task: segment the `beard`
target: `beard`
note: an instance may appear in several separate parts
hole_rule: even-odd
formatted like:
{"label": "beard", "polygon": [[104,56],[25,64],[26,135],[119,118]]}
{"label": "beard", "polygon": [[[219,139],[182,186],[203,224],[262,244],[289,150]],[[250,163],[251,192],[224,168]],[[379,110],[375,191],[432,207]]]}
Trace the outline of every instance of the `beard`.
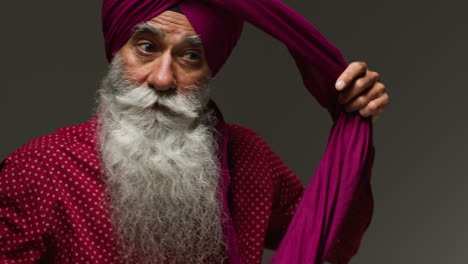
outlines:
{"label": "beard", "polygon": [[223,263],[225,259],[220,204],[218,194],[218,187],[220,171],[216,151],[217,147],[213,126],[216,120],[211,112],[206,110],[209,90],[206,84],[186,87],[189,92],[181,94],[166,91],[161,94],[145,85],[134,85],[124,78],[124,70],[118,53],[114,59],[99,91],[100,97],[98,109],[99,115],[99,141],[100,151],[106,175],[105,180],[109,197],[111,216],[120,258],[123,263]]}

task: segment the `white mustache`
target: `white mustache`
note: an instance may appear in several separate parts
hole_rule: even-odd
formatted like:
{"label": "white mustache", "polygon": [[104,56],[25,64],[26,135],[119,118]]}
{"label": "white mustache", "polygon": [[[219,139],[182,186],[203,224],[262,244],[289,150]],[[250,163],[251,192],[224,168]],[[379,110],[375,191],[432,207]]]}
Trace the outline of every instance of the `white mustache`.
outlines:
{"label": "white mustache", "polygon": [[144,85],[143,86],[133,87],[128,87],[125,93],[116,96],[116,101],[123,106],[126,106],[139,109],[141,110],[150,109],[157,105],[161,106],[176,115],[191,119],[197,118],[199,116],[199,112],[203,107],[202,103],[195,96],[203,96],[198,92],[201,88],[197,86],[188,87],[190,92],[183,94],[174,93],[172,94],[162,94]]}

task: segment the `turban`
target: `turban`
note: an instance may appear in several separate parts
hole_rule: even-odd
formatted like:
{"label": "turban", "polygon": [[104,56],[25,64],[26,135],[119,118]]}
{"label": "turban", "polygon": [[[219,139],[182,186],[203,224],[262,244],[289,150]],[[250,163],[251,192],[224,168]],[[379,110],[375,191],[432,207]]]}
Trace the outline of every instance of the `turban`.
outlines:
{"label": "turban", "polygon": [[134,26],[147,21],[173,6],[177,5],[188,19],[197,33],[201,37],[212,76],[216,74],[227,59],[238,40],[242,31],[243,21],[236,16],[225,12],[218,7],[198,0],[185,0],[187,1],[175,0],[158,1],[152,0],[103,0],[102,21],[107,60],[111,61],[113,57],[132,35]]}
{"label": "turban", "polygon": [[[327,40],[302,16],[278,0],[103,0],[102,19],[107,58],[111,60],[114,55],[130,38],[134,26],[147,21],[173,6],[178,5],[201,38],[213,77],[228,58],[242,31],[242,23],[246,21],[269,34],[286,45],[300,72],[305,86],[321,105],[328,110],[334,121],[325,153],[305,192],[287,231],[273,258],[271,263],[322,263],[333,256],[338,256],[332,263],[347,263],[356,252],[363,234],[371,219],[373,203],[370,188],[370,176],[374,153],[372,138],[372,122],[367,118],[363,118],[355,113],[346,113],[337,101],[337,92],[334,87],[335,80],[348,66],[341,53]],[[229,216],[227,201],[227,186],[229,182],[226,153],[227,131],[218,126],[221,135],[219,150],[224,180],[222,186],[224,212]],[[234,230],[225,227],[229,263],[241,263],[237,249]],[[362,199],[362,194],[368,195]],[[340,240],[345,236],[346,240]]]}

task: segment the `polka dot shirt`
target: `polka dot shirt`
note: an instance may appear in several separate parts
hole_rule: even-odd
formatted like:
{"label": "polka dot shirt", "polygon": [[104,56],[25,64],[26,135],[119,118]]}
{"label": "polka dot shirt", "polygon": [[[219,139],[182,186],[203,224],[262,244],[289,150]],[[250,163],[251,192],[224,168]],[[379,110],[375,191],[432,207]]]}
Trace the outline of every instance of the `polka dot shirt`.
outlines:
{"label": "polka dot shirt", "polygon": [[115,263],[115,253],[114,240],[110,226],[110,216],[106,201],[105,188],[101,177],[102,171],[97,154],[95,137],[96,119],[81,125],[59,129],[56,133],[38,138],[21,147],[1,163],[0,188],[0,263]]}
{"label": "polka dot shirt", "polygon": [[[27,143],[1,162],[0,168],[0,263],[118,263],[114,237],[111,227],[109,210],[103,179],[103,172],[96,149],[96,117],[87,123],[59,129],[56,133],[44,136]],[[229,138],[229,164],[232,178],[229,193],[229,199],[233,224],[236,231],[242,262],[246,264],[261,263],[263,247],[275,249],[281,240],[300,200],[303,192],[303,187],[300,180],[268,146],[264,140],[251,130],[240,126],[228,124]]]}

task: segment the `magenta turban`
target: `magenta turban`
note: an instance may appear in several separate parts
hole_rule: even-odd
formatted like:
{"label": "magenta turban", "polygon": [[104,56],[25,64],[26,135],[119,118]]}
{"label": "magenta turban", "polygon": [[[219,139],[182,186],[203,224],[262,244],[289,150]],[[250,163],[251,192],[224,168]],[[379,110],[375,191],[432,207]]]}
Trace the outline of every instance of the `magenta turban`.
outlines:
{"label": "magenta turban", "polygon": [[102,11],[102,27],[104,35],[107,59],[111,61],[113,57],[132,35],[134,26],[147,21],[173,6],[178,5],[190,22],[202,41],[212,76],[215,76],[227,59],[235,46],[240,36],[242,29],[243,21],[235,16],[222,10],[216,6],[208,4],[198,0],[168,0],[164,1],[146,0],[131,1],[113,0],[104,0]]}
{"label": "magenta turban", "polygon": [[[145,22],[173,6],[178,5],[201,38],[213,77],[226,61],[240,36],[243,21],[248,22],[269,34],[286,45],[300,72],[305,86],[323,107],[327,108],[334,121],[325,153],[302,198],[286,234],[273,258],[272,263],[322,263],[326,260],[336,263],[347,263],[358,250],[362,236],[371,220],[373,203],[370,185],[370,179],[374,150],[372,140],[372,124],[369,119],[361,117],[355,113],[350,114],[345,112],[337,101],[337,92],[334,87],[336,79],[348,65],[340,52],[329,42],[302,16],[278,0],[103,0],[102,19],[107,57],[110,61],[118,50],[125,44],[132,34],[132,28],[139,23]],[[227,147],[228,136],[221,124],[217,128],[221,135],[219,147],[223,176],[221,187],[224,212],[230,218],[227,194],[229,185],[229,171],[227,163]],[[234,264],[243,263],[240,258],[236,241],[236,236],[229,218],[224,224],[228,252],[228,262]]]}

